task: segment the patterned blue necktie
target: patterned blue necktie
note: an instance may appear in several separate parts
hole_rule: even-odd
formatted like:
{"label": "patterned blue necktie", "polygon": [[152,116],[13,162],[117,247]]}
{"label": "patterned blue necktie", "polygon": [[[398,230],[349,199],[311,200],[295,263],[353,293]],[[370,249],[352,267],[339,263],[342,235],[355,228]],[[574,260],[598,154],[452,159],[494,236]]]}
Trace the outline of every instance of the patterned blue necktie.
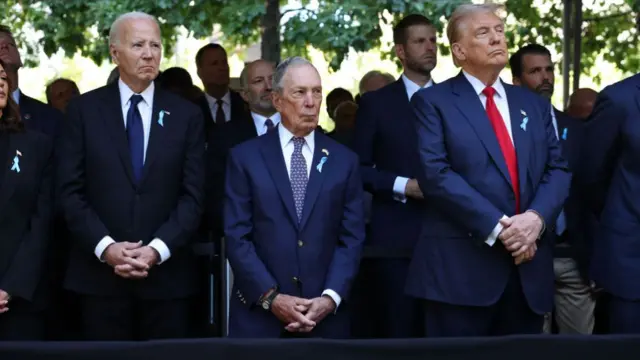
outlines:
{"label": "patterned blue necktie", "polygon": [[305,143],[304,138],[294,137],[292,140],[294,144],[294,150],[291,157],[291,161],[290,178],[298,221],[301,221],[308,179],[307,168],[306,161],[302,153],[302,148]]}
{"label": "patterned blue necktie", "polygon": [[139,182],[141,177],[144,163],[144,134],[141,116],[137,106],[143,99],[141,95],[135,94],[131,96],[129,109],[127,114],[126,127],[128,140],[134,175],[136,182]]}

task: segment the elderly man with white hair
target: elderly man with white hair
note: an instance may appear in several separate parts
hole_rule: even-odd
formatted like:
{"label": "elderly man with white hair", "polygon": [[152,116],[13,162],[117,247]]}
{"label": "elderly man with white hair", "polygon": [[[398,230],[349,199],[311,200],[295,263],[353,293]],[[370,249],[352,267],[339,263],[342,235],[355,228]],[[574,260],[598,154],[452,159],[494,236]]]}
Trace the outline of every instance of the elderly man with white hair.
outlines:
{"label": "elderly man with white hair", "polygon": [[417,117],[418,143],[422,170],[417,179],[425,197],[425,211],[422,234],[416,246],[410,266],[406,290],[408,294],[424,300],[426,333],[432,337],[461,336],[481,336],[542,333],[544,315],[553,305],[554,281],[551,243],[549,239],[568,192],[571,177],[561,153],[552,122],[549,102],[530,91],[503,83],[499,76],[508,58],[503,22],[496,14],[498,8],[491,4],[475,5],[468,4],[456,8],[449,22],[447,32],[455,63],[463,69],[459,75],[433,87],[421,90],[411,99]]}
{"label": "elderly man with white hair", "polygon": [[139,340],[187,337],[189,330],[189,297],[196,292],[196,277],[190,244],[201,219],[204,181],[204,144],[202,112],[188,101],[154,86],[162,53],[160,30],[156,19],[144,13],[129,13],[121,16],[112,24],[110,35],[110,55],[118,67],[120,76],[118,81],[80,96],[69,104],[63,138],[60,143],[58,180],[61,187],[61,206],[71,234],[72,246],[65,286],[80,295],[83,333],[90,340]]}

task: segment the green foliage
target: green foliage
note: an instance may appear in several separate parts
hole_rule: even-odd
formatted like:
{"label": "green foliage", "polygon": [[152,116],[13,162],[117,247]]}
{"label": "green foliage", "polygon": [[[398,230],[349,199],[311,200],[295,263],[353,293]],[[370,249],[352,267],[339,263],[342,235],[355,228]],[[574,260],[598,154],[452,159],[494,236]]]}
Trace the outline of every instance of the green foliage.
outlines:
{"label": "green foliage", "polygon": [[[15,30],[17,39],[24,48],[26,64],[33,64],[34,57],[41,49],[49,56],[61,48],[69,57],[79,51],[99,64],[108,57],[107,41],[109,26],[118,14],[134,10],[147,12],[160,18],[166,55],[171,55],[179,27],[183,26],[195,36],[200,38],[212,35],[214,24],[219,24],[224,37],[223,41],[226,46],[247,45],[259,41],[261,34],[261,20],[266,11],[264,0],[17,0],[2,0],[0,9],[5,15],[2,22]],[[421,13],[433,20],[441,34],[447,18],[458,4],[469,2],[462,0],[317,0],[318,7],[310,7],[310,0],[301,0],[292,8],[287,0],[281,0],[281,33],[283,56],[306,55],[310,45],[322,51],[334,70],[338,68],[351,48],[361,52],[381,47],[382,25],[388,21],[394,23],[407,14]],[[638,0],[594,0],[592,4],[586,1],[583,12],[582,72],[589,73],[599,55],[625,72],[636,72],[640,65],[640,55],[637,49],[638,33],[636,26]],[[504,0],[509,14],[506,31],[511,50],[530,42],[535,42],[555,48],[558,53],[562,53],[562,0],[542,0],[543,6],[534,9],[531,0]],[[45,34],[36,44],[30,44],[25,41],[26,23]],[[442,54],[449,54],[447,41],[439,46]],[[385,56],[392,57],[389,51]]]}

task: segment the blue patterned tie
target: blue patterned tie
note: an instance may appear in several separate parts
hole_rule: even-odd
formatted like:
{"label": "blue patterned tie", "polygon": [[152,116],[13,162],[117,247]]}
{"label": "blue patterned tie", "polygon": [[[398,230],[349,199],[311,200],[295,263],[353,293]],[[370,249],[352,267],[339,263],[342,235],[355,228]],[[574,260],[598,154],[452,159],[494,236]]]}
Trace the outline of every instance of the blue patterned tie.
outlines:
{"label": "blue patterned tie", "polygon": [[306,161],[302,153],[302,148],[305,143],[304,138],[294,137],[292,140],[294,144],[294,150],[291,157],[291,163],[290,178],[298,221],[301,221],[308,179]]}
{"label": "blue patterned tie", "polygon": [[131,96],[129,109],[127,114],[126,127],[128,140],[134,175],[136,182],[139,182],[142,175],[142,171],[144,163],[144,134],[141,116],[137,106],[143,99],[141,95],[135,94]]}

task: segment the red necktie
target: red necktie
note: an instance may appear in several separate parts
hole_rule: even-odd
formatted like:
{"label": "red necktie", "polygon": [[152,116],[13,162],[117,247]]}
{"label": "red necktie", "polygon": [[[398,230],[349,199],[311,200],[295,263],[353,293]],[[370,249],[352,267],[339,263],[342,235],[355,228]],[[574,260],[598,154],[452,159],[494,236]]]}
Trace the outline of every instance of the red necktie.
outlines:
{"label": "red necktie", "polygon": [[483,90],[483,94],[487,97],[486,104],[486,111],[497,138],[499,144],[507,166],[511,179],[512,187],[515,195],[516,205],[516,214],[519,213],[520,205],[519,182],[517,159],[515,149],[502,117],[498,109],[494,100],[495,89],[489,86]]}

